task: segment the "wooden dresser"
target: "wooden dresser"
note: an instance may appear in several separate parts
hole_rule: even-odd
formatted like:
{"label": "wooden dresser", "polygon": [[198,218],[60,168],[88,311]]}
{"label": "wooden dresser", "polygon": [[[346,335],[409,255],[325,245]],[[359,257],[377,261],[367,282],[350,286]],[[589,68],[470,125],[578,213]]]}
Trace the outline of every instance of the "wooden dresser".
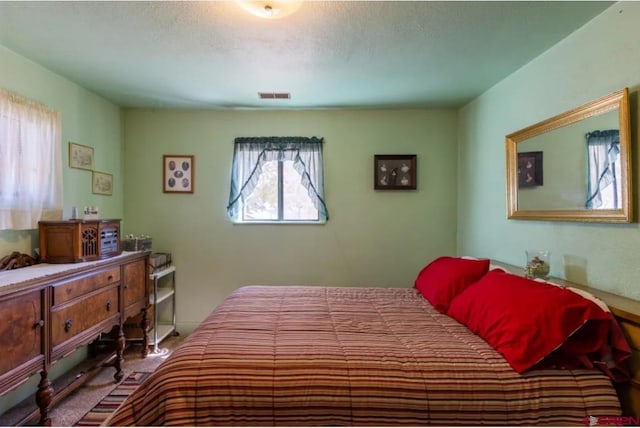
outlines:
{"label": "wooden dresser", "polygon": [[[142,313],[143,332],[148,330],[148,320],[146,316],[148,301],[147,286],[148,252],[132,252],[99,261],[68,264],[40,264],[10,271],[0,272],[0,341],[3,351],[0,361],[0,395],[14,389],[34,374],[40,373],[40,382],[35,396],[39,411],[39,424],[50,425],[49,408],[59,400],[62,391],[54,391],[48,376],[49,367],[58,360],[93,341],[102,333],[112,332],[114,339],[114,351],[108,363],[115,368],[114,380],[119,381],[123,378],[122,366],[125,341],[122,326],[126,319]],[[144,349],[148,347],[148,337],[144,336]]]}

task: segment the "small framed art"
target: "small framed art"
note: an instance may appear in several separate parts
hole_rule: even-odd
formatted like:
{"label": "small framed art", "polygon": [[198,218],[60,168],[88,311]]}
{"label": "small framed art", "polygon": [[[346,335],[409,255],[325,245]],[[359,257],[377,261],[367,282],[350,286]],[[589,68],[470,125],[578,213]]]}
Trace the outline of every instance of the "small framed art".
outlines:
{"label": "small framed art", "polygon": [[89,170],[93,170],[94,160],[94,150],[92,147],[86,146],[71,142],[69,142],[69,166],[73,168]]}
{"label": "small framed art", "polygon": [[374,155],[374,189],[379,190],[413,190],[417,188],[417,166],[416,155]]}
{"label": "small framed art", "polygon": [[194,193],[194,155],[163,155],[163,193]]}
{"label": "small framed art", "polygon": [[526,187],[543,186],[543,151],[535,151],[533,152],[524,152],[518,153],[518,187],[522,188]]}
{"label": "small framed art", "polygon": [[92,171],[92,193],[96,194],[105,195],[112,195],[113,189],[113,175],[108,173],[100,172],[96,171]]}

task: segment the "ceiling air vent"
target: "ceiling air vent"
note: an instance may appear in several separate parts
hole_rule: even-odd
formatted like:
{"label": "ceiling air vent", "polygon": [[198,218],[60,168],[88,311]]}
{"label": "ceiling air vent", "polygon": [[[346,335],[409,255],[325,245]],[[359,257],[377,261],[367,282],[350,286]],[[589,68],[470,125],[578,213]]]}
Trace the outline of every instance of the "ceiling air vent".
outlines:
{"label": "ceiling air vent", "polygon": [[259,92],[258,94],[260,99],[290,99],[291,97],[290,93],[280,92]]}

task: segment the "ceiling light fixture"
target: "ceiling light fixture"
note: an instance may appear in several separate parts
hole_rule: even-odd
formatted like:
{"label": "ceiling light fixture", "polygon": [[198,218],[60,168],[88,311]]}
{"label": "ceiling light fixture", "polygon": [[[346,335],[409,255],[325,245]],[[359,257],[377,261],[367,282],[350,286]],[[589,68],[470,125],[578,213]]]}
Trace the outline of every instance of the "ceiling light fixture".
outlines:
{"label": "ceiling light fixture", "polygon": [[290,15],[297,11],[302,4],[302,0],[235,0],[239,5],[246,10],[256,16],[267,19],[279,19]]}

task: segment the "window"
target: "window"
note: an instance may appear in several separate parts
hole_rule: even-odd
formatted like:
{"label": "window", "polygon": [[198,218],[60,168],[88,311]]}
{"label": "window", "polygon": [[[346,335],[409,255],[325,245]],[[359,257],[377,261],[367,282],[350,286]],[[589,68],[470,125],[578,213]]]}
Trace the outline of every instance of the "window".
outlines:
{"label": "window", "polygon": [[237,138],[235,142],[229,203],[227,210],[231,220],[238,223],[265,222],[273,223],[286,222],[300,222],[323,223],[329,218],[324,198],[322,159],[322,139],[299,137],[269,137],[267,138]]}
{"label": "window", "polygon": [[621,187],[619,182],[621,178],[621,173],[619,139],[619,130],[606,130],[604,131],[594,131],[586,134],[588,155],[588,184],[586,204],[586,208],[595,209],[619,209],[621,206]]}
{"label": "window", "polygon": [[34,102],[7,91],[0,89],[0,230],[12,230],[36,229],[40,220],[62,219],[62,160],[60,114]]}

